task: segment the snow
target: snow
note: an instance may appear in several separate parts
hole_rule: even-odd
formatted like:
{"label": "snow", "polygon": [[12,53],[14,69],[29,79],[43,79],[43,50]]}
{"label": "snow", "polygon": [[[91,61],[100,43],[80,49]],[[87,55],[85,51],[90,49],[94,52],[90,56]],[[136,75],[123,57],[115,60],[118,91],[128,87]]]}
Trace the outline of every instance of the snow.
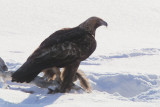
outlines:
{"label": "snow", "polygon": [[[80,69],[84,71],[90,82],[92,87],[92,93],[83,92],[82,90],[78,91],[73,90],[69,93],[61,94],[63,93],[51,94],[47,94],[47,89],[42,89],[36,86],[20,84],[8,82],[11,88],[7,89],[0,88],[0,107],[26,107],[30,106],[41,107],[61,107],[65,106],[82,107],[84,106],[91,107],[103,106],[116,107],[158,107],[160,103],[160,46],[160,9],[160,0],[84,0],[25,0],[0,0],[0,44],[0,57],[3,58],[10,70],[14,71],[20,67],[31,53],[36,49],[41,42],[51,34],[57,30],[66,27],[73,27],[78,25],[91,16],[98,16],[105,20],[109,24],[108,28],[104,27],[98,28],[96,32],[96,38],[98,46],[95,52],[86,60],[81,63]],[[24,92],[24,91],[35,92],[34,94]],[[2,82],[0,82],[0,87],[2,87]]]}

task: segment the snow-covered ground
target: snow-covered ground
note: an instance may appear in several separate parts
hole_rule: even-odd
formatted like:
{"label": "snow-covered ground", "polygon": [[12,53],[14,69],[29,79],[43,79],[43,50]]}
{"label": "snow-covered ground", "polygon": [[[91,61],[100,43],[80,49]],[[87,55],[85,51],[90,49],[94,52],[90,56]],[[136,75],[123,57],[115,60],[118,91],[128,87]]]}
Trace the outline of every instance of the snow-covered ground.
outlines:
{"label": "snow-covered ground", "polygon": [[[89,79],[92,87],[92,93],[86,93],[82,91],[76,91],[72,90],[70,93],[60,94],[62,93],[48,95],[46,89],[42,89],[35,86],[25,85],[8,82],[10,89],[4,89],[0,88],[0,107],[26,107],[30,106],[39,107],[57,107],[67,106],[74,107],[96,107],[100,106],[105,107],[159,107],[160,97],[160,4],[160,0],[0,0],[0,55],[5,61],[10,70],[16,70],[22,65],[27,58],[38,46],[42,41],[55,31],[65,27],[73,27],[78,25],[91,16],[98,16],[108,22],[108,28],[102,27],[98,28],[96,34],[96,38],[98,46],[93,55],[89,58],[81,63],[80,69],[83,70]],[[35,91],[36,93],[32,94],[23,92],[22,90]],[[2,87],[2,83],[0,83],[0,87]]]}

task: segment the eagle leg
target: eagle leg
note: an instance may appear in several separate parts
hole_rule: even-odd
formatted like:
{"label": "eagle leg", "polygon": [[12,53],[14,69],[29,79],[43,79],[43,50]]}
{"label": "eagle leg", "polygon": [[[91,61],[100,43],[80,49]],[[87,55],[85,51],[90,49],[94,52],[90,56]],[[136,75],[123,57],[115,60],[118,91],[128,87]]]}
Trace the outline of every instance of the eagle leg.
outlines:
{"label": "eagle leg", "polygon": [[64,69],[64,71],[62,75],[62,81],[63,79],[62,84],[60,88],[60,92],[64,93],[65,92],[69,92],[71,90],[73,83],[74,78],[77,70],[80,64],[80,61],[76,61],[78,62],[75,62],[66,66]]}

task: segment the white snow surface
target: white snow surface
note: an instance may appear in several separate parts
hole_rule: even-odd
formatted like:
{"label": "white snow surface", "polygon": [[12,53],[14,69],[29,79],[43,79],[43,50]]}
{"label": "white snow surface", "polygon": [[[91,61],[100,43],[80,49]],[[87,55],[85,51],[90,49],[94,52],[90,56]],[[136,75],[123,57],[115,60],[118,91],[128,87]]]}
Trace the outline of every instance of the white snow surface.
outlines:
{"label": "white snow surface", "polygon": [[[82,62],[79,68],[84,71],[90,82],[92,87],[92,93],[87,93],[83,91],[78,91],[72,90],[68,93],[47,94],[47,89],[42,89],[38,87],[34,86],[8,82],[10,89],[3,89],[2,82],[0,82],[0,107],[70,107],[99,107],[97,106],[106,107],[159,107],[160,101],[160,0],[0,0],[0,57],[3,58],[10,70],[14,71],[20,67],[31,53],[35,50],[42,41],[55,31],[67,27],[75,27],[88,18],[92,16],[96,16],[101,18],[108,22],[108,28],[104,27],[98,28],[96,32],[97,48],[95,52],[86,60]],[[23,92],[22,90],[31,91],[36,92],[32,94]],[[79,85],[78,81],[76,85]]]}

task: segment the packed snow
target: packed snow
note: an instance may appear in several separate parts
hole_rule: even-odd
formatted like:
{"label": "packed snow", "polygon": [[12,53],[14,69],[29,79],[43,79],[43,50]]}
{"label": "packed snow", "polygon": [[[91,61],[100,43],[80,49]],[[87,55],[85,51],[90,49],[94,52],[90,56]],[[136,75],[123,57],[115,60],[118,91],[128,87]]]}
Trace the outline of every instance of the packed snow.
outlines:
{"label": "packed snow", "polygon": [[[108,28],[104,27],[98,28],[96,32],[97,48],[95,52],[86,60],[82,62],[79,68],[84,71],[92,87],[92,93],[87,93],[82,90],[72,90],[68,93],[47,94],[48,90],[43,88],[40,88],[36,86],[27,84],[13,83],[9,81],[5,84],[1,81],[0,84],[0,107],[45,107],[90,107],[96,107],[100,106],[105,107],[159,107],[160,97],[160,9],[160,0],[78,0],[11,0],[0,0],[0,53],[0,57],[3,58],[9,69],[9,71],[15,71],[24,63],[27,58],[38,46],[44,39],[57,30],[67,27],[75,27],[88,18],[92,16],[100,17],[108,23]],[[3,89],[4,85],[8,85],[9,85],[8,89]],[[79,81],[75,83],[79,86]]]}

